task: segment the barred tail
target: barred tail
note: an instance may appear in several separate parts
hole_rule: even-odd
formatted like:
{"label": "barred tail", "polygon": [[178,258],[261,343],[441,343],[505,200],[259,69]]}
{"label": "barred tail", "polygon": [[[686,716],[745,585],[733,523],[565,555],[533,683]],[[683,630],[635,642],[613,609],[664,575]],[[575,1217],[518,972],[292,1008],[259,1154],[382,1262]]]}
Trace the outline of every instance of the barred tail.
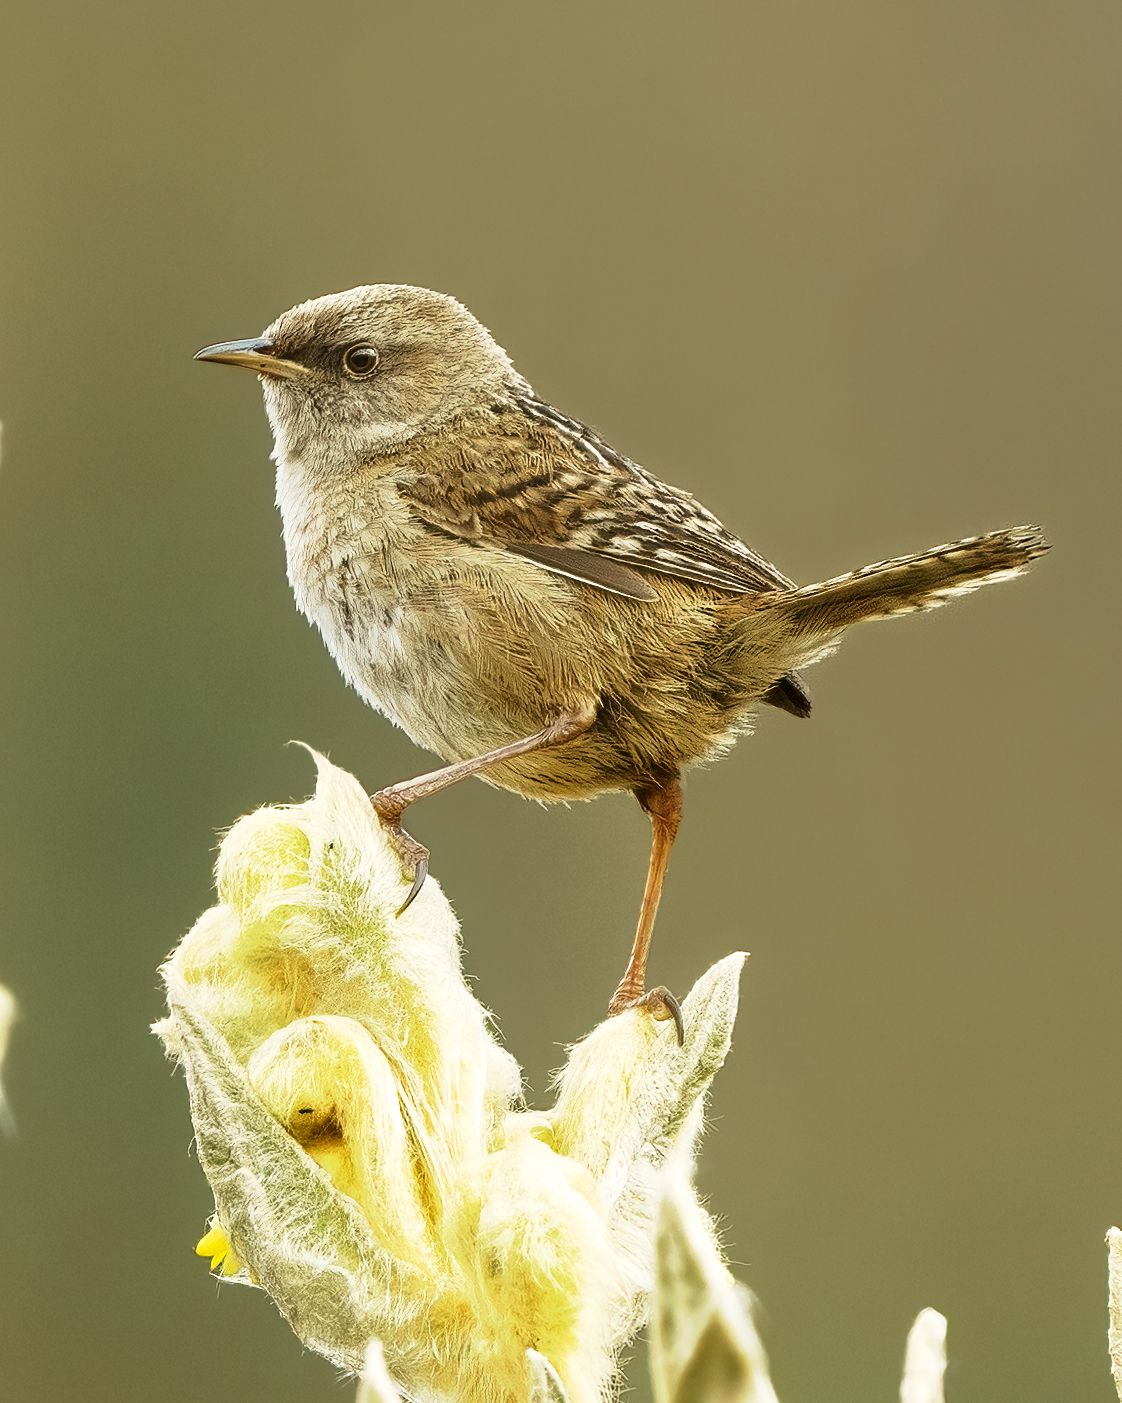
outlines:
{"label": "barred tail", "polygon": [[1024,526],[957,541],[920,554],[881,562],[835,578],[786,593],[757,596],[757,607],[779,610],[796,633],[830,637],[856,622],[938,607],[949,598],[1019,574],[1050,547],[1039,527]]}

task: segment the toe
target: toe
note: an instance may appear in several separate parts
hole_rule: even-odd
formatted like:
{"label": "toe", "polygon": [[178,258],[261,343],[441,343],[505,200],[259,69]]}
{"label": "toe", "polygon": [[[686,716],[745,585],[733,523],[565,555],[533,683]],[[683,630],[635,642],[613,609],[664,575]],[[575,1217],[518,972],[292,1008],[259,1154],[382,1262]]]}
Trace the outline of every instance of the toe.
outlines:
{"label": "toe", "polygon": [[656,1021],[673,1021],[679,1046],[684,1045],[684,1023],[680,1004],[676,997],[664,986],[659,986],[643,994],[632,996],[619,990],[609,1006],[609,1016],[614,1016],[628,1009],[638,1009],[648,1014]]}
{"label": "toe", "polygon": [[648,1010],[657,1021],[673,1020],[679,1045],[684,1045],[684,1023],[680,1004],[676,997],[664,986],[657,986],[637,1001],[636,1006]]}

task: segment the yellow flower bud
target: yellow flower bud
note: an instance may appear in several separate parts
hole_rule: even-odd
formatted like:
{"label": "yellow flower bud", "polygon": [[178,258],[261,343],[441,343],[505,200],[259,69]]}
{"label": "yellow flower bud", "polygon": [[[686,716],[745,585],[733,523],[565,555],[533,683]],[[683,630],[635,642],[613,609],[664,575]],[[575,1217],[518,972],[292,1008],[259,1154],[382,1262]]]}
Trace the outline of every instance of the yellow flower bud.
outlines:
{"label": "yellow flower bud", "polygon": [[[672,1027],[632,1009],[602,1024],[573,1049],[551,1111],[529,1112],[519,1107],[520,1073],[462,976],[457,922],[433,879],[400,918],[401,874],[365,793],[353,778],[319,758],[316,796],[305,804],[259,810],[229,830],[218,858],[218,904],[198,921],[163,968],[170,1013],[157,1029],[186,1074],[199,1159],[214,1192],[217,1219],[197,1249],[222,1274],[262,1286],[306,1345],[355,1374],[366,1370],[368,1396],[390,1398],[388,1379],[420,1403],[469,1398],[475,1403],[525,1403],[528,1398],[597,1403],[612,1396],[617,1358],[643,1320],[653,1277],[652,1225],[659,1198],[658,1166],[670,1154],[691,1158],[705,1090],[729,1049],[742,956],[732,956],[708,971],[684,1002],[684,1046]],[[390,1374],[383,1379],[367,1355],[371,1339],[380,1342]]]}

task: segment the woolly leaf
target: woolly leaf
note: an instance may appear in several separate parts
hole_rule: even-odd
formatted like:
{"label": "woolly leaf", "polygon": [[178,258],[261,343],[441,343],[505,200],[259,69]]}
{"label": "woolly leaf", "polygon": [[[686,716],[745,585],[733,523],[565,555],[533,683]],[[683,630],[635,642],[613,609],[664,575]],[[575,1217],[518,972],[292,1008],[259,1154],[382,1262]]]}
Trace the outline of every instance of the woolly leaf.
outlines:
{"label": "woolly leaf", "polygon": [[401,1304],[410,1300],[409,1286],[414,1275],[377,1247],[370,1228],[351,1199],[336,1190],[329,1179],[254,1096],[221,1035],[177,997],[178,991],[169,983],[169,1008],[188,1085],[199,1160],[214,1193],[217,1216],[240,1258],[251,1266],[254,1281],[266,1290],[301,1340],[342,1367],[357,1371],[362,1365],[368,1341],[378,1330],[400,1329]]}
{"label": "woolly leaf", "polygon": [[917,1317],[908,1334],[903,1379],[900,1392],[900,1403],[944,1403],[943,1379],[946,1367],[946,1348],[947,1322],[944,1316],[932,1308],[924,1308]]}
{"label": "woolly leaf", "polygon": [[656,1403],[776,1403],[763,1347],[752,1320],[747,1293],[736,1285],[720,1258],[707,1215],[703,1212],[679,1165],[667,1171],[658,1222],[655,1295],[651,1324],[651,1364]]}
{"label": "woolly leaf", "polygon": [[[17,1006],[14,997],[6,987],[0,984],[0,1074],[7,1054],[11,1030],[16,1016]],[[0,1080],[0,1134],[14,1134],[15,1125],[6,1096],[2,1080]]]}
{"label": "woolly leaf", "polygon": [[529,1403],[569,1403],[569,1398],[558,1375],[546,1357],[532,1349],[525,1351],[530,1370],[531,1384]]}
{"label": "woolly leaf", "polygon": [[1122,1230],[1112,1226],[1106,1237],[1108,1248],[1108,1307],[1109,1311],[1108,1342],[1112,1373],[1118,1397],[1122,1403]]}
{"label": "woolly leaf", "polygon": [[357,1393],[356,1403],[402,1403],[401,1397],[386,1368],[383,1349],[379,1341],[371,1340],[368,1345],[363,1369]]}

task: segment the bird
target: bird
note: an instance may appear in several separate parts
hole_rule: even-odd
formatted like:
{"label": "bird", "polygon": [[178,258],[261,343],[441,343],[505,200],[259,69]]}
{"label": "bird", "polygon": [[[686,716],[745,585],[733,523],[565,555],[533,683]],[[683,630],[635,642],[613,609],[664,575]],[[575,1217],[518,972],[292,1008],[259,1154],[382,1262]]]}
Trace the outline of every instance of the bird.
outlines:
{"label": "bird", "polygon": [[305,301],[278,316],[258,338],[207,345],[195,359],[245,368],[258,374],[270,425],[288,576],[299,610],[317,627],[347,682],[370,704],[443,762],[438,769],[376,791],[370,800],[400,854],[410,904],[425,879],[430,853],[401,826],[410,805],[470,776],[544,802],[583,800],[610,792],[632,792],[652,824],[648,874],[627,967],[609,1003],[609,1014],[635,1007],[682,1029],[677,1001],[666,987],[646,988],[650,944],[669,859],[682,816],[682,773],[727,751],[764,703],[805,719],[812,703],[800,671],[831,651],[851,624],[936,607],[955,595],[1019,574],[1049,546],[1038,526],[1022,526],[971,537],[800,587],[733,533],[692,495],[661,480],[537,393],[483,324],[452,296],[405,284],[371,284]]}

